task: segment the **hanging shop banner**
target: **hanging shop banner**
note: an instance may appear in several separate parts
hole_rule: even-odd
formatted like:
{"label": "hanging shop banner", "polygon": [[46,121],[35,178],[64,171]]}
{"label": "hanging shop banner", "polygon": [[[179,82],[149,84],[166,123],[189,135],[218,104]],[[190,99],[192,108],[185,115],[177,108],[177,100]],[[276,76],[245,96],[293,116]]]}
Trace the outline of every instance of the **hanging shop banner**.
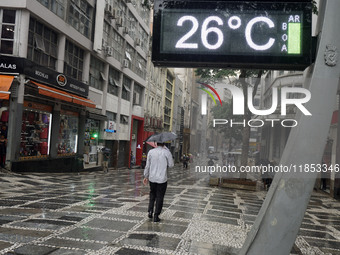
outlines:
{"label": "hanging shop banner", "polygon": [[32,61],[22,58],[6,56],[1,56],[0,61],[0,72],[5,73],[9,73],[24,74],[33,79],[49,85],[62,90],[67,91],[72,93],[83,97],[87,97],[89,89],[88,85],[70,77],[52,70],[46,67],[38,65]]}
{"label": "hanging shop banner", "polygon": [[27,108],[28,108],[44,112],[52,112],[53,107],[52,106],[38,103],[29,101],[24,101],[24,107]]}
{"label": "hanging shop banner", "polygon": [[63,90],[79,95],[83,97],[88,97],[88,85],[78,81],[63,74],[54,71],[45,67],[37,65],[31,61],[25,60],[24,70],[24,74],[25,74],[33,79]]}
{"label": "hanging shop banner", "polygon": [[20,58],[11,57],[7,56],[1,56],[0,59],[0,72],[3,73],[17,73],[15,74],[23,73],[23,71],[24,59]]}

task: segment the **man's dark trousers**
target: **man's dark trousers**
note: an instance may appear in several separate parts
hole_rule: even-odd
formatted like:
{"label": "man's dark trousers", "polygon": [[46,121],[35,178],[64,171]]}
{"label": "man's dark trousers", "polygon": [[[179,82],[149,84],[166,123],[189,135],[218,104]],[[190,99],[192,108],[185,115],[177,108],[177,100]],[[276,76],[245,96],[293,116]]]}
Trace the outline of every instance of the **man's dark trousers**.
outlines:
{"label": "man's dark trousers", "polygon": [[153,214],[154,204],[156,201],[155,215],[157,215],[157,216],[161,213],[163,205],[164,196],[167,188],[167,182],[159,184],[160,183],[157,183],[149,182],[150,186],[150,195],[148,212]]}

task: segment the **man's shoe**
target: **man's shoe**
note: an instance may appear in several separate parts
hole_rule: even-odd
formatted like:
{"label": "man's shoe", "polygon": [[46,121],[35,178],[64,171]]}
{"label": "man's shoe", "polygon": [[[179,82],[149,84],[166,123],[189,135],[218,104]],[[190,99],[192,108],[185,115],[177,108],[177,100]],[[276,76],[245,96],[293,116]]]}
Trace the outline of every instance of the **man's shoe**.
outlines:
{"label": "man's shoe", "polygon": [[154,222],[160,222],[162,220],[157,216],[159,215],[155,215],[154,220]]}
{"label": "man's shoe", "polygon": [[149,211],[148,216],[150,219],[154,217],[153,216],[152,212],[150,212]]}

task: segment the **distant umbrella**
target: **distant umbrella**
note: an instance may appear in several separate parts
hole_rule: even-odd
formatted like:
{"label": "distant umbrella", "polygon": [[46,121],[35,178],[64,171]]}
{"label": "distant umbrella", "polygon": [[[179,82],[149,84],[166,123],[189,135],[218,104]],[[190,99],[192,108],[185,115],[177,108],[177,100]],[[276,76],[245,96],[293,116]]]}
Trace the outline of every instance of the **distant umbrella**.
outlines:
{"label": "distant umbrella", "polygon": [[146,141],[147,142],[154,142],[163,143],[169,141],[175,140],[177,137],[177,135],[175,133],[171,132],[161,132],[163,133],[155,134],[149,137]]}
{"label": "distant umbrella", "polygon": [[154,142],[145,142],[148,144],[153,147],[157,147],[157,144]]}
{"label": "distant umbrella", "polygon": [[102,149],[102,152],[105,153],[110,153],[111,151],[111,149],[105,147],[105,148]]}
{"label": "distant umbrella", "polygon": [[215,155],[208,155],[208,158],[211,159],[215,160],[219,160],[219,158]]}

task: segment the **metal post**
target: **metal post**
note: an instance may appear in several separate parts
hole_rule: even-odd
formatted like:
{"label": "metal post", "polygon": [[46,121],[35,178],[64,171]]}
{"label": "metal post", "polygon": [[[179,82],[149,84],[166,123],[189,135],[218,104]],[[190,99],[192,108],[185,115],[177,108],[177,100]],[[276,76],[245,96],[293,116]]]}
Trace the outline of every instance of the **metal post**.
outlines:
{"label": "metal post", "polygon": [[326,143],[332,115],[336,101],[340,70],[340,66],[337,62],[340,45],[340,17],[338,13],[340,9],[340,0],[326,0],[321,3],[319,18],[320,28],[317,57],[314,66],[309,68],[304,86],[311,92],[311,100],[304,105],[311,112],[313,116],[306,116],[301,113],[297,114],[298,127],[293,127],[279,165],[296,167],[297,172],[277,173],[257,218],[250,232],[240,253],[244,255],[273,255],[285,255],[289,254],[296,238],[308,204],[314,185],[318,173],[300,173],[300,164],[305,171],[305,166],[321,163],[322,153]]}

